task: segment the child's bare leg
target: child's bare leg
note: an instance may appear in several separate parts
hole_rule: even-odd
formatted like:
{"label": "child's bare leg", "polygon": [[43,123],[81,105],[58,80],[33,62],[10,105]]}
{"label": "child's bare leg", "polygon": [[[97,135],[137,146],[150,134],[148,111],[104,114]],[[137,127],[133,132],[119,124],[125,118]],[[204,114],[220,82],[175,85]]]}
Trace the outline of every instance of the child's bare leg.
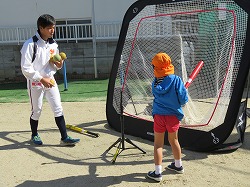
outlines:
{"label": "child's bare leg", "polygon": [[181,153],[181,149],[178,139],[178,131],[172,133],[168,133],[168,140],[171,146],[172,152],[174,156],[174,163],[172,163],[166,167],[168,168],[168,169],[176,171],[178,173],[184,173],[184,168],[182,166]]}
{"label": "child's bare leg", "polygon": [[171,147],[173,154],[175,160],[180,160],[181,158],[181,149],[178,139],[178,131],[172,133],[168,133],[168,140],[171,146]]}
{"label": "child's bare leg", "polygon": [[164,142],[165,132],[161,133],[154,132],[154,159],[155,165],[160,165],[162,164],[163,150]]}
{"label": "child's bare leg", "polygon": [[161,133],[154,132],[154,155],[155,171],[149,171],[147,175],[147,177],[156,181],[159,182],[162,180],[162,174],[161,176],[162,170],[162,161],[163,153],[162,153],[164,142],[164,138],[165,132]]}

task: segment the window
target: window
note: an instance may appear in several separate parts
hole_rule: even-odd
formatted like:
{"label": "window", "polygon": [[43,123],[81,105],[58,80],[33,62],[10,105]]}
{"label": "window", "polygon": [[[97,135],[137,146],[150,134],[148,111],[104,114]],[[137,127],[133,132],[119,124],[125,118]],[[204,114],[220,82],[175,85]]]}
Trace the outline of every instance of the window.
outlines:
{"label": "window", "polygon": [[64,19],[66,20],[59,19],[61,20],[56,20],[56,25],[55,38],[59,41],[64,41],[66,40],[68,42],[72,40],[74,41],[77,40],[86,39],[90,37],[92,37],[92,30],[91,19]]}

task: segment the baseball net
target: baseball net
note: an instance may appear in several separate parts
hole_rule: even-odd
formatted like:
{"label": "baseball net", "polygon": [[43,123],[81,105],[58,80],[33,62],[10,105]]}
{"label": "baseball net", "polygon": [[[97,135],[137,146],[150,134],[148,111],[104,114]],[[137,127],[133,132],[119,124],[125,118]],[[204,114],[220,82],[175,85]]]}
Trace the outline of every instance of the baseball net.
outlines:
{"label": "baseball net", "polygon": [[246,35],[245,31],[247,26],[247,14],[236,6],[232,0],[218,1],[195,0],[153,5],[148,5],[129,22],[129,24],[116,77],[115,86],[113,97],[113,106],[118,114],[121,111],[120,102],[122,91],[122,105],[124,114],[136,118],[153,121],[151,113],[152,109],[153,96],[151,90],[151,84],[154,78],[151,62],[153,56],[159,52],[166,52],[170,56],[175,67],[175,74],[181,77],[184,83],[188,80],[188,76],[200,60],[204,60],[204,65],[200,73],[188,89],[189,101],[183,109],[185,116],[181,123],[183,127],[190,128],[196,128],[204,131],[208,131],[223,123],[238,74],[242,52]]}

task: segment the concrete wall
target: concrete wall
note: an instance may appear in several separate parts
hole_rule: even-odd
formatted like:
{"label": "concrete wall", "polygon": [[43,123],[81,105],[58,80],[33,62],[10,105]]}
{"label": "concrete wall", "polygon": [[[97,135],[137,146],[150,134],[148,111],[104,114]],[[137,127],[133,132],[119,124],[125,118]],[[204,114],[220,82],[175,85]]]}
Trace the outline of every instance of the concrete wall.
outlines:
{"label": "concrete wall", "polygon": [[[81,43],[59,43],[59,47],[60,51],[64,51],[67,55],[68,59],[66,60],[67,78],[70,79],[94,79],[95,75],[94,63],[92,42],[85,42]],[[0,82],[11,81],[25,81],[25,79],[21,72],[20,61],[21,57],[20,53],[21,45],[2,45],[0,48]],[[97,42],[97,53],[96,57],[97,66],[98,78],[108,78],[112,66],[114,54],[116,49],[117,41],[111,41],[109,42]],[[59,70],[56,75],[58,79],[63,79],[63,70]]]}
{"label": "concrete wall", "polygon": [[[37,18],[41,15],[46,13],[50,14],[54,16],[56,20],[65,19],[92,19],[92,10],[94,10],[96,22],[105,22],[122,21],[124,15],[129,6],[137,0],[70,0],[72,1],[64,0],[11,0],[1,1],[0,12],[0,27],[11,27],[32,25],[36,25]],[[94,2],[92,5],[92,1]]]}
{"label": "concrete wall", "polygon": [[0,46],[0,81],[8,80],[9,79],[13,79],[17,76],[21,75],[20,74],[18,71],[18,66],[20,66],[20,50],[19,46]]}

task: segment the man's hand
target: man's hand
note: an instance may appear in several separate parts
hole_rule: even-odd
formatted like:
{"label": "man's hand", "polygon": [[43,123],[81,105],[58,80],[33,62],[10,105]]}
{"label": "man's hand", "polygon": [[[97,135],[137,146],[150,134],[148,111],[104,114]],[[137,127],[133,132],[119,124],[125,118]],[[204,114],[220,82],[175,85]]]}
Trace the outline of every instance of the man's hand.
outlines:
{"label": "man's hand", "polygon": [[50,88],[54,86],[53,82],[50,81],[53,79],[49,78],[43,78],[39,81],[47,88]]}
{"label": "man's hand", "polygon": [[56,54],[52,56],[51,57],[49,61],[57,66],[57,68],[60,68],[58,69],[62,68],[64,60],[68,58],[67,57],[65,53],[63,52],[59,53],[61,54]]}
{"label": "man's hand", "polygon": [[62,68],[63,64],[63,60],[61,59],[60,61],[56,61],[52,62],[58,67],[56,68]]}

